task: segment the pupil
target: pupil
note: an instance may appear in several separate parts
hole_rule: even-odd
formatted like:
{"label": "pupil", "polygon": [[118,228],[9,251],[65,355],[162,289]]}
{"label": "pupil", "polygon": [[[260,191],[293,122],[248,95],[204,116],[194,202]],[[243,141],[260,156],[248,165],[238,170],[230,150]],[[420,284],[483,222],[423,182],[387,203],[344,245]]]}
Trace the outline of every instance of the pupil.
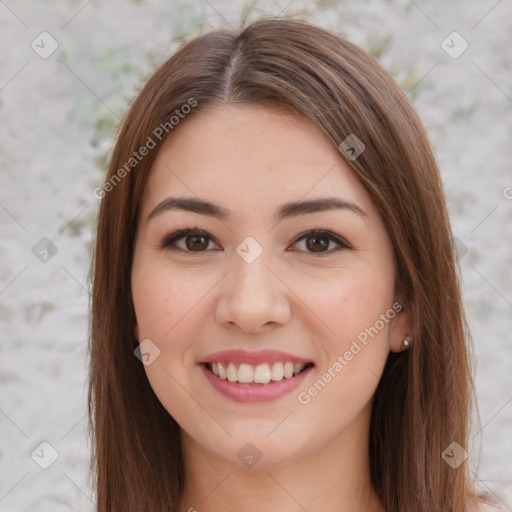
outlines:
{"label": "pupil", "polygon": [[[325,237],[319,236],[315,236],[308,239],[313,242],[312,243],[308,243],[308,248],[315,252],[322,252],[322,248],[326,249],[328,246],[329,241]],[[319,245],[314,245],[314,244],[319,242],[320,241]],[[316,249],[320,248],[320,250]]]}
{"label": "pupil", "polygon": [[[206,237],[198,235],[192,235],[187,237],[187,248],[192,250],[197,249],[206,249],[206,248],[208,244],[206,241],[205,243]],[[194,246],[195,242],[196,243],[202,247],[198,247],[197,245]]]}

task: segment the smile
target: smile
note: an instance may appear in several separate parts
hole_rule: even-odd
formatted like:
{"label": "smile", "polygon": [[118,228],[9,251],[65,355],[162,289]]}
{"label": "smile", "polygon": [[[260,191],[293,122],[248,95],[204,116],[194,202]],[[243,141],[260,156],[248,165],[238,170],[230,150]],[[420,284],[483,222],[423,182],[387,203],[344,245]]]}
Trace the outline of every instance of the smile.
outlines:
{"label": "smile", "polygon": [[[247,403],[270,402],[285,396],[301,385],[314,368],[314,363],[293,363],[289,362],[261,363],[255,366],[245,363],[240,363],[238,367],[233,363],[221,362],[199,364],[202,373],[213,389],[223,396],[235,402]],[[219,374],[215,376],[214,367]],[[242,382],[237,379],[245,380],[249,382]],[[277,380],[273,381],[272,374]],[[264,382],[256,382],[259,380]]]}
{"label": "smile", "polygon": [[215,362],[207,363],[206,366],[209,371],[221,379],[236,383],[252,385],[256,384],[263,385],[273,382],[278,382],[284,379],[290,379],[299,374],[312,365],[312,363],[294,363],[290,361],[283,362],[265,363],[254,365],[243,363],[235,363],[234,362]]}

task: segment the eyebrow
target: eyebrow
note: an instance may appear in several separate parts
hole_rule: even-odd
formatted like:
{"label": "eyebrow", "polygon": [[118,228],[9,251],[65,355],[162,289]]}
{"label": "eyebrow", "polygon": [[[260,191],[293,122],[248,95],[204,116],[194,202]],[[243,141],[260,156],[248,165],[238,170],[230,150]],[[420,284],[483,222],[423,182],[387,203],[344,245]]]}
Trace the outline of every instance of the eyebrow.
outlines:
{"label": "eyebrow", "polygon": [[[349,211],[363,217],[367,215],[359,206],[354,203],[347,200],[335,197],[326,197],[305,201],[296,201],[285,203],[279,208],[274,217],[276,222],[292,217],[336,209]],[[200,199],[191,197],[169,197],[159,202],[147,217],[147,222],[164,212],[172,210],[183,210],[205,215],[211,216],[220,220],[228,220],[232,217],[229,210],[215,203]]]}

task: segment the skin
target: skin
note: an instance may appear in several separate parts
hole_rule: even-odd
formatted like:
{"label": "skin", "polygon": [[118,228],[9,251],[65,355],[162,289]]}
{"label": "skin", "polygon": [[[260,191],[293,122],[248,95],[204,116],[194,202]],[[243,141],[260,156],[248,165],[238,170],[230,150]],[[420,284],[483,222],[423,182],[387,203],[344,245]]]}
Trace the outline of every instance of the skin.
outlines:
{"label": "skin", "polygon": [[[311,387],[351,345],[360,333],[377,321],[400,298],[395,289],[395,264],[390,238],[370,197],[331,142],[311,122],[269,106],[222,106],[199,111],[180,124],[158,154],[144,190],[132,268],[132,289],[137,322],[133,329],[139,342],[148,338],[160,349],[160,355],[145,370],[155,394],[181,427],[186,479],[181,509],[201,512],[278,510],[282,512],[311,511],[384,511],[370,482],[368,452],[369,425],[372,399],[389,351],[403,351],[402,340],[411,334],[411,319],[405,310],[395,315],[308,404],[299,403],[297,394]],[[237,403],[222,396],[208,383],[197,363],[211,353],[232,348],[281,350],[313,361],[315,366],[299,389],[271,402]],[[364,216],[340,208],[274,221],[273,214],[285,202],[327,197],[338,197],[354,203],[365,212]],[[165,211],[147,220],[154,207],[168,196],[196,197],[218,203],[231,212],[230,220],[221,220],[202,214],[179,210]],[[161,249],[162,242],[169,233],[194,226],[207,232],[210,238],[187,247],[186,237],[174,243],[183,250]],[[353,249],[330,251],[339,245],[332,240],[322,253],[311,236],[300,241],[297,236],[314,229],[328,230],[347,241]],[[236,247],[248,236],[252,236],[264,250],[250,265],[236,253]],[[249,442],[256,446],[262,457],[251,469],[243,465],[236,454]]]}

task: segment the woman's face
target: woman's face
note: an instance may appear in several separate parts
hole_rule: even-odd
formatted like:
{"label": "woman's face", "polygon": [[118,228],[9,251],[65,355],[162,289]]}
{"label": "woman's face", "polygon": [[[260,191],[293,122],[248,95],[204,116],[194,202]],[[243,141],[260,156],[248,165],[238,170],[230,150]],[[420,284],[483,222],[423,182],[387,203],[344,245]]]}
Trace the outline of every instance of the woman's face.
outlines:
{"label": "woman's face", "polygon": [[367,440],[371,401],[390,350],[400,351],[402,339],[409,333],[408,314],[401,311],[395,293],[395,270],[392,246],[383,223],[371,199],[329,140],[311,123],[292,115],[261,106],[225,106],[197,112],[178,127],[158,154],[145,187],[136,241],[132,273],[132,289],[136,317],[135,334],[140,343],[148,379],[159,400],[181,427],[185,442],[208,456],[248,467],[274,467],[318,453],[334,443],[344,444]]}

